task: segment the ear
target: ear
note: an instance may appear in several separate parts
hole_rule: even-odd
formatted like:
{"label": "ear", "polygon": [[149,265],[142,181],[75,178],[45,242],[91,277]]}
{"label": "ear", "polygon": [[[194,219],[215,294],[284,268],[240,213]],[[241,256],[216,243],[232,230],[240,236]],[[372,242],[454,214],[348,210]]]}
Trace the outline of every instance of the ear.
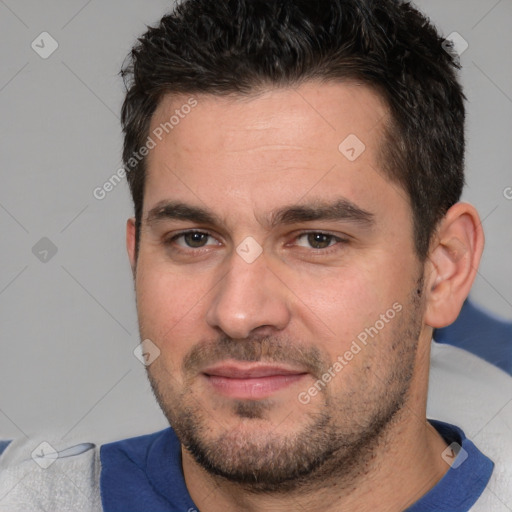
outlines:
{"label": "ear", "polygon": [[426,324],[434,328],[444,327],[455,321],[470,290],[475,277],[484,247],[484,235],[480,219],[476,210],[472,205],[465,203],[457,203],[449,209],[438,228],[432,244],[426,266],[426,293],[427,301],[425,317]]}
{"label": "ear", "polygon": [[132,271],[133,276],[135,277],[136,269],[136,237],[135,218],[128,218],[126,226],[126,247]]}

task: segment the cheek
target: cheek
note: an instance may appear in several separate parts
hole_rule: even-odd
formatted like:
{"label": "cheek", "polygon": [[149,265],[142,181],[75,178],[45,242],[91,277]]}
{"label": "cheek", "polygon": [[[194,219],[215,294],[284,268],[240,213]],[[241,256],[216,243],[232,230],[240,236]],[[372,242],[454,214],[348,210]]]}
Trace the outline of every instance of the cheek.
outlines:
{"label": "cheek", "polygon": [[294,278],[296,284],[293,288],[298,291],[294,294],[298,297],[297,307],[301,309],[304,319],[309,317],[309,322],[318,324],[317,328],[323,326],[336,340],[343,340],[374,318],[382,308],[381,304],[386,304],[386,291],[379,288],[374,278],[366,271],[352,267],[337,269],[323,275],[310,275],[302,273]]}
{"label": "cheek", "polygon": [[136,284],[137,306],[141,336],[150,339],[159,346],[162,352],[170,355],[173,359],[179,359],[200,337],[199,329],[204,323],[205,309],[205,302],[208,296],[208,289],[200,279],[187,278],[167,271],[161,271],[155,265],[149,266],[137,274]]}
{"label": "cheek", "polygon": [[334,361],[348,351],[358,355],[347,353],[347,360],[358,359],[356,364],[349,364],[352,369],[365,365],[373,356],[386,350],[397,319],[401,318],[404,301],[409,289],[405,282],[405,271],[400,275],[391,275],[381,270],[387,268],[391,263],[381,260],[380,265],[350,265],[324,275],[310,275],[306,273],[293,277],[289,273],[289,278],[294,284],[292,289],[297,290],[296,309],[293,316],[299,323],[299,329],[307,327],[312,342],[321,343],[330,360]]}

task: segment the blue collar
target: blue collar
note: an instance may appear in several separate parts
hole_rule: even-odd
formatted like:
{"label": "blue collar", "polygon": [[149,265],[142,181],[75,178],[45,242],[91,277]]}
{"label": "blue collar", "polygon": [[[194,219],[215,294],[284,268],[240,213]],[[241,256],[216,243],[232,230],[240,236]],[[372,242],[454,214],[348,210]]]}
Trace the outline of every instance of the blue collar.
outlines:
{"label": "blue collar", "polygon": [[[103,507],[105,512],[197,512],[197,508],[190,497],[183,477],[181,461],[181,445],[171,427],[159,432],[102,445],[100,453],[102,466],[100,484]],[[452,466],[438,484],[405,512],[432,512],[441,510],[453,512],[466,512],[478,499],[488,482],[494,467],[493,462],[480,452],[473,443],[466,438],[462,430],[452,425],[434,420],[429,420],[447,443],[457,442],[463,449],[452,462]],[[466,453],[468,458],[459,466],[458,465]]]}
{"label": "blue collar", "polygon": [[429,420],[443,438],[447,444],[456,443],[463,448],[451,462],[451,467],[440,481],[431,490],[404,512],[437,512],[441,511],[460,512],[465,512],[469,510],[482,494],[493,472],[494,464],[489,458],[482,454],[472,442],[467,439],[463,431],[459,428],[450,424],[434,420]]}

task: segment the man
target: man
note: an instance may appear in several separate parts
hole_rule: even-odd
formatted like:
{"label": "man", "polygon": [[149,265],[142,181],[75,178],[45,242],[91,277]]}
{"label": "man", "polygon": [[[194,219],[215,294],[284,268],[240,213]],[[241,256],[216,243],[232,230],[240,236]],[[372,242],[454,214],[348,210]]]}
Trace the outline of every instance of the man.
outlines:
{"label": "man", "polygon": [[468,418],[485,417],[482,432],[512,397],[510,377],[473,356],[451,347],[434,350],[431,386],[451,386],[437,391],[430,411],[442,411],[439,417],[426,415],[432,330],[454,322],[473,282],[483,248],[482,226],[475,208],[459,201],[463,184],[464,105],[453,56],[444,51],[441,36],[411,4],[393,1],[331,0],[327,2],[272,0],[187,0],[140,39],[123,71],[128,87],[122,113],[125,141],[123,155],[136,213],[127,223],[127,248],[133,272],[143,353],[153,391],[172,429],[103,446],[83,445],[59,449],[45,475],[23,473],[22,446],[9,446],[3,455],[4,489],[25,476],[39,491],[10,492],[4,500],[13,510],[51,506],[53,510],[162,511],[423,511],[510,510],[510,437],[492,435],[474,443],[450,419],[449,400],[461,401],[457,381],[491,385],[488,408],[467,399],[478,410],[471,416],[458,405],[452,413],[468,427]]}

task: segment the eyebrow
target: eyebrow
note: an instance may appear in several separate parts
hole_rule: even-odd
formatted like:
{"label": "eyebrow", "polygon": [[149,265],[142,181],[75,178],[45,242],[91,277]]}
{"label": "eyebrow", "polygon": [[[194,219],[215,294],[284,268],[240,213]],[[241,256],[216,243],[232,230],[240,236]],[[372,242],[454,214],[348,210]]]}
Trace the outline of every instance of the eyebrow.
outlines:
{"label": "eyebrow", "polygon": [[348,221],[356,223],[366,227],[372,227],[374,224],[374,214],[359,207],[349,200],[343,198],[330,203],[320,202],[315,202],[305,205],[294,205],[282,208],[272,213],[271,218],[271,226],[282,224],[287,224],[316,221]]}
{"label": "eyebrow", "polygon": [[[370,229],[375,223],[374,214],[361,208],[344,198],[329,203],[317,201],[304,205],[290,205],[271,212],[267,224],[273,227],[278,225],[317,221],[349,221]],[[162,201],[149,211],[146,218],[146,224],[151,225],[167,220],[178,220],[210,225],[222,225],[221,219],[210,210],[176,201]]]}
{"label": "eyebrow", "polygon": [[213,213],[206,209],[185,204],[185,203],[173,201],[164,201],[159,203],[147,213],[146,224],[151,225],[166,220],[175,220],[190,221],[201,224],[207,224],[216,225],[220,224],[220,219]]}

